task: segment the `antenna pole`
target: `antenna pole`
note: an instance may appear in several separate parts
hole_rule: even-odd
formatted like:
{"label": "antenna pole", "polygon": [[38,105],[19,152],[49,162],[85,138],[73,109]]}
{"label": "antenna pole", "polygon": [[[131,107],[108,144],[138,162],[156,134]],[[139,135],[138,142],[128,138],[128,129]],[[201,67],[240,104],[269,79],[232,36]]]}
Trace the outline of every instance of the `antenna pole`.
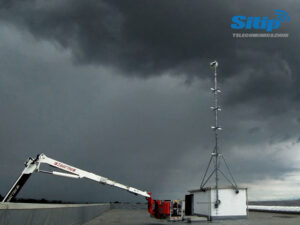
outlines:
{"label": "antenna pole", "polygon": [[[238,187],[224,158],[222,154],[219,153],[218,138],[218,131],[223,129],[219,126],[218,121],[218,111],[222,111],[219,105],[218,104],[218,94],[221,93],[220,89],[218,88],[217,75],[217,71],[218,63],[219,62],[215,61],[211,63],[210,62],[210,67],[213,69],[214,73],[214,86],[211,90],[214,96],[214,104],[211,108],[214,113],[215,117],[214,126],[211,126],[214,132],[215,140],[215,144],[213,152],[212,152],[210,160],[205,172],[200,186],[200,190],[205,191],[204,185],[205,187],[205,185],[215,172],[216,194],[216,200],[214,205],[217,209],[221,202],[219,198],[219,173],[224,176],[227,181],[232,184],[237,194],[238,193],[239,193]],[[218,158],[221,156],[225,163],[227,169],[229,173],[232,180],[232,183],[220,169],[220,165],[221,159]],[[214,161],[214,167],[212,171],[208,177],[207,176],[209,169],[210,166],[212,161]]]}
{"label": "antenna pole", "polygon": [[215,172],[216,192],[216,198],[215,207],[217,208],[220,203],[219,196],[219,179],[218,174],[219,166],[218,157],[219,159],[218,142],[218,130],[222,130],[221,129],[218,125],[218,112],[220,109],[220,107],[218,105],[218,93],[221,91],[218,89],[217,76],[217,68],[218,64],[215,60],[211,65],[214,70],[214,86],[213,90],[214,98],[214,103],[213,110],[215,114],[215,126],[211,128],[214,130],[215,140],[215,147],[214,151],[215,163]]}

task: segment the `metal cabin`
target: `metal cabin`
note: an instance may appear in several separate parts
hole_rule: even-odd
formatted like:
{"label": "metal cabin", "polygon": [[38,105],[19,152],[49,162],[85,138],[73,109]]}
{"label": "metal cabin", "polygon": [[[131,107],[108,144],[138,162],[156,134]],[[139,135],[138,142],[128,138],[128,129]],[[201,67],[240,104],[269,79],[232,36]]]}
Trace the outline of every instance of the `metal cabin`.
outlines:
{"label": "metal cabin", "polygon": [[238,188],[238,194],[235,188],[229,187],[219,187],[218,190],[219,203],[220,204],[216,205],[216,193],[217,189],[214,187],[208,187],[204,189],[189,190],[190,194],[186,196],[186,208],[190,209],[190,213],[193,215],[204,216],[210,220],[221,219],[235,219],[247,218],[247,188]]}

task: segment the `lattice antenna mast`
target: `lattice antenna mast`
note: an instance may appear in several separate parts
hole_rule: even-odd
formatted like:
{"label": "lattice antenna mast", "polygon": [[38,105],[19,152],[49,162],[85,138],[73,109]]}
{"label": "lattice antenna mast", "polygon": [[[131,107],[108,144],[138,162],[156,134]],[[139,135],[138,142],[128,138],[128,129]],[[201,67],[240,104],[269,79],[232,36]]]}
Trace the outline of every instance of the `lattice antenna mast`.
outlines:
{"label": "lattice antenna mast", "polygon": [[[200,188],[201,190],[205,190],[204,188],[206,184],[215,173],[216,198],[215,206],[217,209],[220,203],[221,203],[219,199],[219,173],[223,175],[228,182],[232,184],[236,191],[237,194],[238,192],[238,188],[229,168],[229,167],[222,154],[219,153],[218,136],[218,131],[222,130],[218,123],[218,114],[221,110],[220,106],[218,104],[218,94],[221,93],[220,89],[218,88],[217,75],[217,71],[218,63],[219,62],[215,61],[211,63],[210,62],[210,66],[213,70],[214,72],[214,86],[211,90],[214,96],[214,104],[211,108],[215,116],[214,126],[211,126],[212,130],[214,131],[215,143],[214,149],[211,155],[209,163],[202,180]],[[219,158],[222,158],[228,171],[230,175],[231,179],[228,178],[220,169],[220,162]],[[212,171],[208,177],[207,173],[210,167],[212,161],[214,161],[214,167]]]}

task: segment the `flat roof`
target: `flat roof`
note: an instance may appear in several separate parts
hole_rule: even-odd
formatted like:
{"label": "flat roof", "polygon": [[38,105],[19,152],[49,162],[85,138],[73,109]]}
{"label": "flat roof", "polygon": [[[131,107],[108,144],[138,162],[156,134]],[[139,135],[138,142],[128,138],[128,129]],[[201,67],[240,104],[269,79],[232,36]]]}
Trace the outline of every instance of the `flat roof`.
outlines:
{"label": "flat roof", "polygon": [[[145,209],[130,209],[128,206],[128,209],[118,209],[118,208],[106,211],[98,217],[95,218],[85,225],[100,225],[98,224],[113,225],[118,224],[123,225],[127,224],[136,225],[144,224],[153,225],[161,224],[168,225],[174,225],[172,224],[181,225],[187,225],[187,222],[179,221],[175,223],[171,223],[163,220],[158,220],[152,217],[151,218]],[[235,224],[244,225],[271,225],[269,224],[278,225],[299,225],[300,218],[300,214],[284,214],[274,213],[256,212],[250,211],[248,214],[248,219],[242,219],[214,221],[204,221],[192,223],[192,224],[207,225],[231,225]]]}

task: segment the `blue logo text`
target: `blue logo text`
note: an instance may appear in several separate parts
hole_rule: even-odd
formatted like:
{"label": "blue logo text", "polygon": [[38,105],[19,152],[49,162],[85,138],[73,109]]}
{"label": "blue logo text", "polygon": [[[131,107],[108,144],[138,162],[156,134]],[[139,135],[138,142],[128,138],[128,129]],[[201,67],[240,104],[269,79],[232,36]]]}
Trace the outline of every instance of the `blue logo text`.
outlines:
{"label": "blue logo text", "polygon": [[232,17],[232,21],[231,28],[234,29],[256,29],[267,30],[265,31],[270,32],[273,30],[278,28],[281,24],[281,22],[289,22],[290,20],[289,16],[285,11],[281,10],[275,10],[276,19],[270,19],[267,17],[258,17],[234,16]]}

